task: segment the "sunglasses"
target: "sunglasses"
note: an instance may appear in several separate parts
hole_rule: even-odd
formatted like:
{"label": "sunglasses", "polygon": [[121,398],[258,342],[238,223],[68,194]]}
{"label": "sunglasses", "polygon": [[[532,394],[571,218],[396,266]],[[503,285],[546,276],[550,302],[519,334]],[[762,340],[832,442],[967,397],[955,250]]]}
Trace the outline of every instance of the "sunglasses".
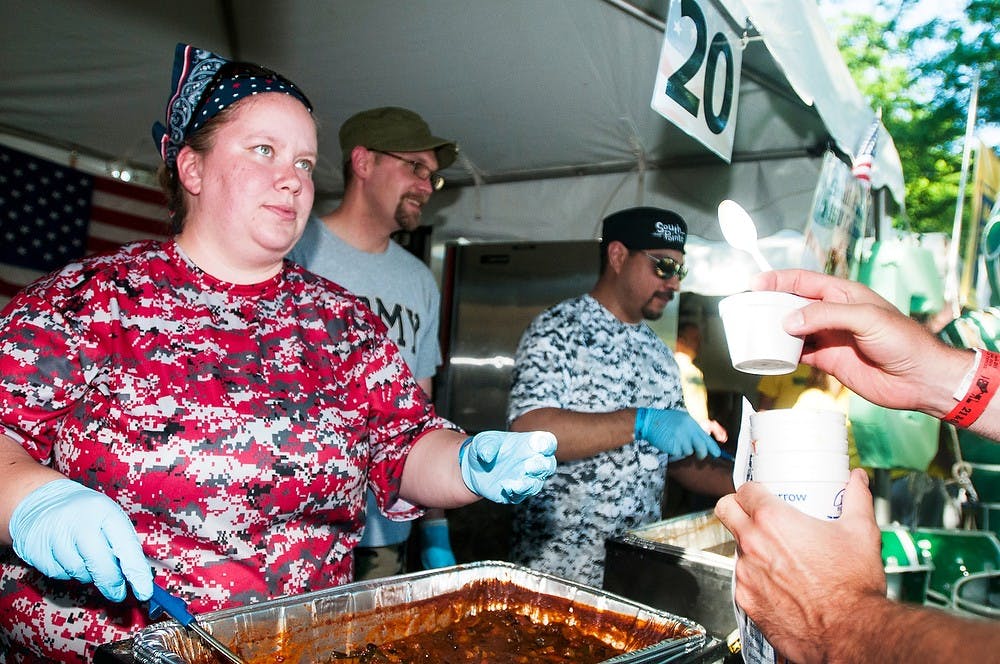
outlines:
{"label": "sunglasses", "polygon": [[208,103],[215,96],[215,92],[224,80],[233,79],[262,78],[277,81],[285,86],[292,95],[298,97],[311,113],[313,109],[312,103],[296,84],[274,71],[256,64],[247,62],[231,61],[222,65],[215,73],[203,89],[201,96],[190,117],[190,121],[185,129],[185,136],[195,124]]}
{"label": "sunglasses", "polygon": [[684,264],[680,263],[669,257],[663,257],[655,256],[646,252],[641,252],[653,262],[656,275],[661,279],[667,280],[676,276],[679,281],[684,279],[688,273],[688,269]]}
{"label": "sunglasses", "polygon": [[370,151],[392,157],[409,165],[417,178],[424,180],[428,180],[435,191],[440,190],[444,185],[445,181],[443,176],[436,172],[431,170],[427,165],[415,160],[410,160],[393,153],[369,148]]}

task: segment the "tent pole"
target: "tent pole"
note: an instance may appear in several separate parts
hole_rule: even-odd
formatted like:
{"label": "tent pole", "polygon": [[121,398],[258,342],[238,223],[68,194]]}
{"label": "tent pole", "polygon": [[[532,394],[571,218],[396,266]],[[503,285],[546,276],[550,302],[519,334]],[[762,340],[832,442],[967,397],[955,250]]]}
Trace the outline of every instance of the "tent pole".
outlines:
{"label": "tent pole", "polygon": [[947,302],[951,302],[954,317],[958,318],[961,314],[961,306],[959,296],[958,260],[962,226],[962,220],[967,178],[976,121],[979,80],[979,74],[977,70],[973,75],[971,87],[971,96],[967,119],[961,168],[961,173],[951,240],[948,255],[948,267],[945,296]]}

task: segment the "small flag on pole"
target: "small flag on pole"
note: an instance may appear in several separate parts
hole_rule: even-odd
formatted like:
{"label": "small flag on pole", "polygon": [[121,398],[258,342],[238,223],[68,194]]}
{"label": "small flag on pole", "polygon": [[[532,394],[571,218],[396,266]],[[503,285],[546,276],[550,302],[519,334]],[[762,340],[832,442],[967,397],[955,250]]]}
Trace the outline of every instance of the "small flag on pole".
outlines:
{"label": "small flag on pole", "polygon": [[881,124],[881,108],[876,112],[876,118],[868,135],[862,144],[853,162],[852,171],[854,177],[866,183],[870,184],[874,156]]}

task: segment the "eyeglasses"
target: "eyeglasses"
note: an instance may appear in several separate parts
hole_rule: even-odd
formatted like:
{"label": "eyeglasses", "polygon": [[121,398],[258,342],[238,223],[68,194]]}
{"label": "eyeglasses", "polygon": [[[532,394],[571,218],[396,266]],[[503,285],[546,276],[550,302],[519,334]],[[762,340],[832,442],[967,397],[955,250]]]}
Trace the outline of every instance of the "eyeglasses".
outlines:
{"label": "eyeglasses", "polygon": [[666,280],[670,279],[676,276],[679,281],[684,279],[688,274],[688,270],[686,266],[669,257],[663,257],[655,256],[646,252],[641,252],[653,262],[656,275],[660,278]]}
{"label": "eyeglasses", "polygon": [[202,91],[201,96],[192,113],[185,131],[185,135],[191,132],[192,128],[198,124],[203,111],[211,99],[215,97],[214,92],[224,80],[246,78],[262,78],[276,81],[284,86],[290,94],[299,98],[311,113],[313,109],[312,103],[296,84],[275,71],[250,62],[230,61],[223,64],[214,74]]}
{"label": "eyeglasses", "polygon": [[419,161],[407,159],[393,153],[369,148],[373,152],[389,156],[410,165],[414,174],[420,179],[429,181],[433,189],[436,191],[440,190],[444,185],[445,181],[443,176],[436,172],[431,170],[427,165]]}

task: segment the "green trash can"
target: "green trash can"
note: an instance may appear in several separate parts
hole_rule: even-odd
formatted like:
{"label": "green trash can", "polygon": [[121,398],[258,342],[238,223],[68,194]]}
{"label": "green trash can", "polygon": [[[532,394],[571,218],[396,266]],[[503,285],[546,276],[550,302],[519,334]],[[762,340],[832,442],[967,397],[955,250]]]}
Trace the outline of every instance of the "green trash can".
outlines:
{"label": "green trash can", "polygon": [[965,429],[957,429],[957,433],[960,453],[963,460],[971,463],[1000,465],[1000,443],[973,433]]}
{"label": "green trash can", "polygon": [[975,502],[969,501],[962,507],[972,515],[978,528],[982,530],[991,531],[1000,538],[1000,502]]}
{"label": "green trash can", "polygon": [[891,526],[882,528],[881,538],[882,544],[882,556],[887,583],[887,597],[897,601],[920,604],[925,602],[933,564],[928,548],[919,546],[911,532],[903,527]]}
{"label": "green trash can", "polygon": [[970,471],[970,479],[980,501],[986,503],[1000,503],[1000,465],[994,464],[969,463]]}
{"label": "green trash can", "polygon": [[979,617],[996,620],[1000,619],[1000,572],[994,571],[988,571],[968,575],[956,581],[953,589],[952,606],[957,611]]}
{"label": "green trash can", "polygon": [[916,528],[911,531],[916,545],[927,552],[930,556],[933,566],[927,589],[927,603],[945,607],[952,607],[954,587],[959,580],[972,574],[1000,571],[1000,542],[994,533],[981,530],[964,530],[921,528]]}

